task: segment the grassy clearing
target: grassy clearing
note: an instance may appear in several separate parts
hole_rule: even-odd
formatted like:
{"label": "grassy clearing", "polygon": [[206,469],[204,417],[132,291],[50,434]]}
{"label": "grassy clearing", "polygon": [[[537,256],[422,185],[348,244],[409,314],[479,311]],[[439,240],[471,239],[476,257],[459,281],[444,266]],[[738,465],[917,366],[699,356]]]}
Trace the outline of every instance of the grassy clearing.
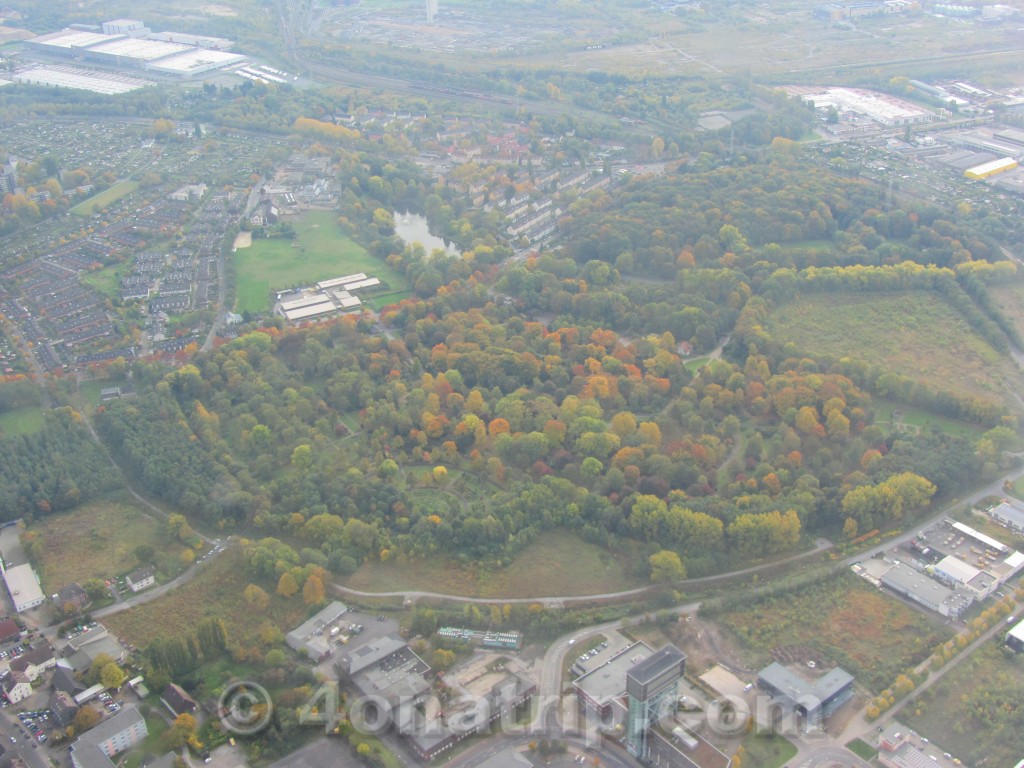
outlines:
{"label": "grassy clearing", "polygon": [[697,359],[687,360],[684,364],[685,368],[692,373],[696,373],[699,369],[708,363],[712,359],[707,357],[695,358]]}
{"label": "grassy clearing", "polygon": [[951,632],[936,619],[912,608],[872,587],[852,574],[844,572],[809,587],[766,598],[756,606],[746,605],[715,617],[716,621],[732,633],[744,648],[747,668],[757,668],[776,658],[814,658],[818,653],[827,661],[842,666],[872,691],[877,692],[888,686],[897,674],[927,658],[934,647],[951,636]]}
{"label": "grassy clearing", "polygon": [[[241,548],[231,547],[200,565],[195,577],[160,598],[105,618],[104,622],[116,633],[138,647],[143,647],[158,636],[178,633],[184,635],[205,618],[215,615],[224,621],[230,642],[245,647],[263,647],[264,641],[259,637],[266,620],[285,633],[306,618],[309,612],[302,601],[301,594],[288,599],[272,594],[270,604],[265,613],[256,616],[242,597],[245,587],[250,583]],[[268,593],[273,593],[272,585],[264,585]]]}
{"label": "grassy clearing", "polygon": [[1024,709],[1020,705],[1024,682],[1024,669],[1018,656],[1003,648],[998,638],[986,644],[958,666],[901,713],[900,719],[943,750],[969,765],[1011,766],[1016,764],[1024,750]]}
{"label": "grassy clearing", "polygon": [[28,406],[0,413],[0,436],[7,436],[31,434],[40,430],[43,426],[45,421],[44,410],[39,406]]}
{"label": "grassy clearing", "polygon": [[932,413],[923,409],[913,407],[887,400],[877,399],[871,401],[876,423],[880,426],[885,427],[894,426],[894,411],[900,415],[895,419],[896,423],[917,429],[928,427],[951,435],[975,439],[979,438],[986,430],[976,425]]}
{"label": "grassy clearing", "polygon": [[120,294],[120,282],[128,267],[124,265],[114,265],[97,271],[82,275],[80,281],[108,298],[118,298]]}
{"label": "grassy clearing", "polygon": [[399,591],[411,589],[478,597],[520,597],[593,594],[627,589],[643,585],[645,581],[634,574],[635,552],[611,553],[566,531],[553,531],[536,540],[517,556],[509,567],[499,571],[489,571],[477,565],[462,566],[445,559],[414,560],[398,557],[384,563],[374,562],[364,563],[346,583],[352,588],[370,591]]}
{"label": "grassy clearing", "polygon": [[92,216],[96,211],[105,208],[120,199],[136,191],[140,184],[136,181],[123,181],[117,183],[100,193],[76,205],[70,209],[73,214],[85,217]]}
{"label": "grassy clearing", "polygon": [[40,576],[45,593],[49,594],[74,581],[80,582],[92,578],[109,578],[123,574],[140,565],[133,552],[136,547],[146,544],[154,548],[159,580],[181,571],[180,556],[183,546],[166,538],[162,524],[146,514],[142,507],[125,495],[83,505],[71,512],[42,518],[30,527],[42,539]]}
{"label": "grassy clearing", "polygon": [[859,293],[836,293],[812,294],[773,310],[768,322],[769,331],[777,341],[794,343],[798,351],[853,359],[876,365],[927,384],[933,388],[1001,402],[1007,399],[1007,386],[1018,387],[1022,379],[1010,360],[1001,355],[967,325],[966,321],[936,294],[923,291],[905,291],[870,295]]}
{"label": "grassy clearing", "polygon": [[[254,240],[251,247],[237,250],[233,258],[238,279],[236,311],[261,312],[271,308],[271,291],[314,283],[320,280],[360,272],[378,277],[394,289],[406,290],[407,285],[403,276],[381,260],[377,259],[348,237],[336,223],[336,215],[329,211],[312,211],[291,222],[298,235],[294,241],[279,238]],[[393,303],[394,299],[384,302]]]}
{"label": "grassy clearing", "polygon": [[761,735],[753,732],[744,738],[741,747],[743,751],[742,756],[743,765],[757,766],[759,768],[779,768],[798,753],[796,746],[782,736],[776,734],[768,735]]}

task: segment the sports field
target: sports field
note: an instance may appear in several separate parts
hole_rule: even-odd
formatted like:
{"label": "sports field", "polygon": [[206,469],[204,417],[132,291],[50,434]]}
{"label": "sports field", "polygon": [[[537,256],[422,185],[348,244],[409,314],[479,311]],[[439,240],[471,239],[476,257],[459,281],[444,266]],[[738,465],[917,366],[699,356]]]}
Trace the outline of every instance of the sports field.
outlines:
{"label": "sports field", "polygon": [[254,239],[251,247],[235,250],[234,261],[238,284],[236,312],[260,312],[269,310],[272,305],[271,291],[313,284],[320,280],[361,272],[378,278],[394,290],[407,289],[405,278],[383,261],[376,258],[348,237],[336,223],[336,214],[329,211],[312,211],[290,222],[297,233],[296,239]]}
{"label": "sports field", "polygon": [[71,208],[71,213],[81,216],[89,216],[137,190],[140,184],[135,181],[124,181],[115,184],[102,192],[78,204]]}

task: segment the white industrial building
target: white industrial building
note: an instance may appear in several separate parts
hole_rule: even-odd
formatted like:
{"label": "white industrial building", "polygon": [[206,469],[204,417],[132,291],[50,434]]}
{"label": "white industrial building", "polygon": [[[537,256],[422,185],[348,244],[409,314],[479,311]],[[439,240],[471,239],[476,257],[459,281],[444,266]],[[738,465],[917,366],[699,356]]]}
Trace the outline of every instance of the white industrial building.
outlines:
{"label": "white industrial building", "polygon": [[151,82],[115,73],[93,71],[63,66],[38,66],[22,70],[10,76],[15,82],[50,87],[83,90],[108,95],[125,93],[152,85]]}
{"label": "white industrial building", "polygon": [[882,125],[892,127],[927,122],[933,118],[932,114],[910,102],[887,95],[866,90],[840,87],[830,87],[817,92],[804,95],[803,100],[812,102],[816,109],[833,107],[841,113],[850,112],[862,115]]}
{"label": "white industrial building", "polygon": [[[179,54],[153,61],[146,65],[147,70],[164,74],[188,77],[246,62],[246,57],[242,55],[218,50],[193,49]],[[177,45],[172,42],[168,45]]]}
{"label": "white industrial building", "polygon": [[122,35],[114,36],[93,32],[69,29],[65,29],[60,31],[46,34],[25,41],[25,45],[40,52],[56,55],[73,56],[92,46],[124,38]]}
{"label": "white industrial building", "polygon": [[117,19],[103,22],[101,26],[104,35],[120,35],[141,36],[149,33],[150,31],[142,20],[130,19]]}
{"label": "white industrial building", "polygon": [[115,40],[89,47],[84,53],[86,58],[109,65],[139,68],[161,59],[191,51],[190,47],[180,44],[129,38]]}
{"label": "white industrial building", "polygon": [[22,612],[42,604],[46,600],[37,576],[29,563],[9,568],[4,567],[0,560],[0,569],[14,605],[16,612]]}

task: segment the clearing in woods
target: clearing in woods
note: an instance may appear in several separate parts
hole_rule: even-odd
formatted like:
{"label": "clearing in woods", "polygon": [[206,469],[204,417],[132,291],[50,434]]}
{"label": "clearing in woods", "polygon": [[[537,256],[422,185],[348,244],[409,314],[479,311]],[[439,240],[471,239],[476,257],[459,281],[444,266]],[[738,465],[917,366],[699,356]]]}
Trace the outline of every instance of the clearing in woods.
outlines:
{"label": "clearing in woods", "polygon": [[835,359],[846,357],[925,383],[937,391],[948,391],[991,401],[1007,402],[1007,386],[1020,387],[1021,377],[1010,359],[1002,355],[970,328],[965,319],[936,294],[924,291],[902,291],[875,294],[831,292],[807,295],[773,310],[768,321],[769,334],[778,342],[793,342],[800,353],[827,355]]}

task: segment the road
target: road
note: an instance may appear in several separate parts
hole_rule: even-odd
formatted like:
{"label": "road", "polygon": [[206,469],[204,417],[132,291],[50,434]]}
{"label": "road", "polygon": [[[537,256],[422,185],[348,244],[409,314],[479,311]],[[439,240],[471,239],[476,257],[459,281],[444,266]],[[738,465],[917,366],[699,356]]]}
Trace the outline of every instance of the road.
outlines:
{"label": "road", "polygon": [[[19,756],[28,768],[52,768],[44,747],[31,746],[38,743],[30,736],[26,736],[23,730],[19,730],[19,722],[7,713],[13,708],[9,707],[5,710],[0,710],[0,744],[8,753],[12,751]],[[16,740],[12,744],[12,737]]]}
{"label": "road", "polygon": [[[338,592],[352,596],[373,598],[400,597],[406,600],[435,599],[489,605],[497,603],[522,604],[536,603],[561,606],[570,604],[600,601],[612,601],[641,595],[653,590],[661,589],[666,585],[650,585],[622,591],[582,595],[559,595],[544,597],[471,597],[417,590],[378,592],[357,590],[334,582],[331,586]],[[785,558],[725,573],[674,582],[672,586],[682,588],[712,584],[746,575],[750,575],[814,557],[832,548],[833,544],[827,539],[821,538],[816,540],[814,549],[797,553]]]}

